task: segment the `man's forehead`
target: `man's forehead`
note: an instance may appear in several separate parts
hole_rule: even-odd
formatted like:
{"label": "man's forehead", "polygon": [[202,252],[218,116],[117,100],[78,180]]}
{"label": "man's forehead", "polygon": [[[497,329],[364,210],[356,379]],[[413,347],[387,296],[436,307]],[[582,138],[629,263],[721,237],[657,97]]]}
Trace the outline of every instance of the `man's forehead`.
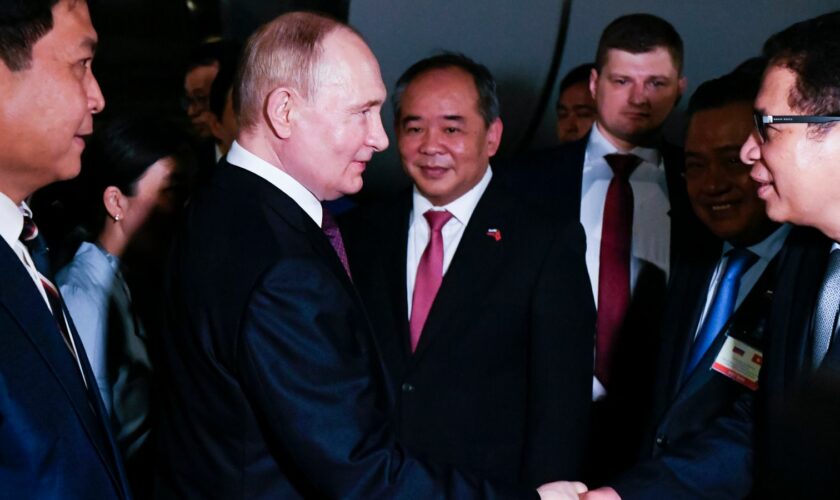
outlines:
{"label": "man's forehead", "polygon": [[755,104],[756,110],[766,114],[781,114],[781,111],[787,112],[791,110],[790,101],[791,92],[796,84],[797,76],[793,70],[779,65],[775,65],[768,67],[765,73],[762,82]]}
{"label": "man's forehead", "polygon": [[648,51],[642,52],[632,52],[621,49],[614,48],[608,50],[604,65],[601,71],[616,71],[631,70],[639,72],[643,72],[661,76],[673,76],[679,72],[671,53],[665,46],[657,46]]}

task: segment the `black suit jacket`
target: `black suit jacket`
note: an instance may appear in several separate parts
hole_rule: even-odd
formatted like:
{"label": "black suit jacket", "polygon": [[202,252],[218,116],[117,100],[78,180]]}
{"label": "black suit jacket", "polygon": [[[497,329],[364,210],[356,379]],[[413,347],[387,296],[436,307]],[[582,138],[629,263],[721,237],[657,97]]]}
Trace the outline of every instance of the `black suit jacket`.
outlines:
{"label": "black suit jacket", "polygon": [[[493,179],[475,208],[429,313],[415,353],[410,351],[406,283],[406,257],[411,191],[384,205],[364,208],[352,214],[344,226],[353,277],[367,306],[388,372],[398,387],[394,420],[400,441],[419,454],[507,482],[536,485],[552,480],[578,478],[583,455],[590,406],[594,313],[591,295],[578,293],[589,286],[584,261],[584,237],[579,223],[559,226],[502,190]],[[499,240],[487,234],[489,229],[498,229]]]}
{"label": "black suit jacket", "polygon": [[418,462],[396,446],[386,419],[390,406],[379,356],[361,301],[324,233],[294,201],[264,179],[237,167],[223,163],[189,205],[183,230],[175,245],[170,290],[171,326],[163,338],[163,418],[159,429],[158,490],[162,498],[452,498],[536,496],[534,491],[502,491],[453,471]]}
{"label": "black suit jacket", "polygon": [[48,498],[107,499],[126,498],[130,496],[118,452],[104,417],[105,412],[82,344],[70,320],[70,328],[88,386],[84,384],[77,365],[64,342],[51,313],[31,278],[14,252],[5,241],[0,240],[0,370],[0,498]]}
{"label": "black suit jacket", "polygon": [[[619,344],[615,346],[612,382],[607,397],[594,404],[588,471],[584,478],[590,487],[598,485],[636,461],[640,454],[646,424],[650,419],[657,353],[659,348],[666,284],[665,273],[654,266],[647,266],[640,271]],[[550,149],[531,153],[510,162],[500,169],[500,180],[513,190],[542,207],[549,216],[561,221],[579,221],[583,167],[589,134],[580,140]],[[672,146],[662,143],[660,150],[663,157],[671,207],[671,252],[674,256],[700,227],[689,206],[682,175],[682,151]],[[591,295],[591,288],[579,291]]]}
{"label": "black suit jacket", "polygon": [[[832,498],[837,496],[837,476],[840,471],[840,433],[837,426],[840,421],[840,379],[833,370],[811,370],[812,319],[832,242],[815,230],[802,228],[799,235],[803,242],[801,265],[779,287],[774,303],[779,303],[779,307],[774,307],[767,334],[769,342],[761,375],[761,385],[756,403],[756,459],[755,498]],[[836,338],[831,349],[838,348]]]}
{"label": "black suit jacket", "polygon": [[[654,423],[647,437],[645,455],[649,458],[611,483],[624,499],[644,498],[659,495],[671,498],[745,498],[753,483],[754,409],[756,393],[710,369],[725,340],[725,335],[719,335],[695,370],[683,381],[683,374],[706,299],[709,284],[720,255],[720,243],[706,244],[699,240],[696,252],[681,255],[673,265],[664,324],[664,337],[659,357],[658,383],[654,403]],[[787,286],[801,275],[803,266],[808,266],[814,257],[810,230],[794,228],[779,253],[768,266],[744,303],[758,299],[760,319],[752,326],[754,336],[762,340],[758,346],[766,355],[772,321],[790,305],[785,299]],[[772,290],[772,300],[759,299],[768,289]]]}

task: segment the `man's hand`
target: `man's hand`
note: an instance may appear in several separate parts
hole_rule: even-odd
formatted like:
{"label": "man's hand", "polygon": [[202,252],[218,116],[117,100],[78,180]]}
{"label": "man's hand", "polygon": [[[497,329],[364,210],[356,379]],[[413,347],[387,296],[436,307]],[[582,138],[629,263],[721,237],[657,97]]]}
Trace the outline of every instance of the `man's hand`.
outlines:
{"label": "man's hand", "polygon": [[587,486],[580,482],[573,482],[559,481],[557,482],[547,483],[539,487],[536,491],[539,493],[541,500],[578,500],[579,496],[587,491]]}
{"label": "man's hand", "polygon": [[581,500],[621,500],[620,496],[613,488],[609,487],[603,487],[595,490],[589,491],[579,496]]}

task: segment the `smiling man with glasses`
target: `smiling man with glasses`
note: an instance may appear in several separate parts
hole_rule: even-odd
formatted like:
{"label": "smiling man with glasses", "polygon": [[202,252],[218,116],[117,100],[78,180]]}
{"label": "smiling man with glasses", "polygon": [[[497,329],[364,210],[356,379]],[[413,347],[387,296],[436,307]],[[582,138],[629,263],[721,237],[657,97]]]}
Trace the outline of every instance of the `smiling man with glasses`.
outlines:
{"label": "smiling man with glasses", "polygon": [[840,468],[840,435],[837,424],[840,418],[840,344],[837,340],[838,306],[840,299],[840,193],[840,76],[840,15],[839,11],[795,24],[770,38],[763,49],[769,61],[755,105],[755,130],[741,148],[741,160],[752,165],[751,177],[759,183],[758,194],[765,202],[770,219],[816,228],[834,244],[815,241],[814,248],[823,248],[802,266],[795,280],[777,288],[777,297],[789,297],[788,307],[777,307],[767,324],[770,343],[763,362],[761,395],[762,407],[757,410],[756,460],[757,468],[755,497],[760,498],[836,498],[836,478]]}

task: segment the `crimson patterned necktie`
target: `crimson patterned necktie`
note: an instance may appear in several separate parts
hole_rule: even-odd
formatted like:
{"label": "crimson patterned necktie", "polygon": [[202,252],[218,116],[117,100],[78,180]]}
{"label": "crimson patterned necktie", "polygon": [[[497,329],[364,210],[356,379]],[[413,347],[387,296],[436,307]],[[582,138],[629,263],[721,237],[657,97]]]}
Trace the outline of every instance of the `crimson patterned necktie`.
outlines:
{"label": "crimson patterned necktie", "polygon": [[36,225],[30,216],[23,215],[24,223],[19,239],[26,246],[35,265],[38,276],[45,291],[55,322],[65,344],[78,365],[78,355],[71,338],[64,313],[62,300],[58,289],[45,275],[49,271],[45,268],[46,256],[46,245]]}
{"label": "crimson patterned necktie", "polygon": [[338,257],[348,276],[352,279],[348,261],[342,237],[338,226],[332,214],[328,211],[326,207],[322,205],[322,230],[327,237],[331,245],[334,249]]}
{"label": "crimson patterned necktie", "polygon": [[613,177],[609,185],[604,206],[599,265],[598,309],[596,331],[596,354],[595,373],[600,382],[606,387],[609,383],[615,349],[619,341],[618,337],[623,325],[630,303],[630,264],[633,217],[633,193],[629,178],[633,171],[641,162],[640,157],[628,154],[609,154],[604,157],[613,172]]}
{"label": "crimson patterned necktie", "polygon": [[409,323],[411,348],[412,352],[416,350],[424,325],[442,281],[443,269],[443,240],[441,231],[444,225],[453,217],[452,213],[445,211],[428,210],[424,214],[430,228],[430,238],[418,264],[412,300],[412,310]]}

